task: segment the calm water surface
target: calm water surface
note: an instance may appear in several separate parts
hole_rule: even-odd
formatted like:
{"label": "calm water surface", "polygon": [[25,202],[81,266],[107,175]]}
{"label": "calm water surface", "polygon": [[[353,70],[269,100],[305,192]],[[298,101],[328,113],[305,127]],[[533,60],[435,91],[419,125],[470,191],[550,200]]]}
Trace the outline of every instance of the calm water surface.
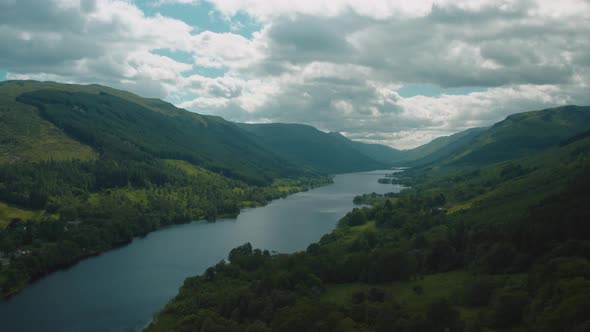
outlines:
{"label": "calm water surface", "polygon": [[69,269],[51,274],[8,301],[0,301],[0,330],[8,332],[29,331],[64,331],[68,332],[119,331],[138,331],[148,323],[153,315],[175,295],[186,277],[203,273],[205,269],[225,258],[231,249],[248,241],[255,247],[287,253],[305,249],[309,244],[317,241],[334,228],[338,220],[354,207],[352,201],[355,195],[372,192],[383,193],[401,190],[399,186],[376,183],[377,179],[393,171],[373,171],[369,172],[337,175],[332,185],[297,194],[275,201],[264,207],[245,210],[235,219],[223,219],[213,223],[199,221],[183,225],[168,227],[135,240],[129,245],[83,261]]}

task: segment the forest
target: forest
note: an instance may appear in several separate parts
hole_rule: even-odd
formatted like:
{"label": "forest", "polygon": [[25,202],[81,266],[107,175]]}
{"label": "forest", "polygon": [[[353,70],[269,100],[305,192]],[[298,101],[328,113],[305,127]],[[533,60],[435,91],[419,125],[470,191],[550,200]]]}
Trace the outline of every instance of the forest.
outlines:
{"label": "forest", "polygon": [[[396,161],[403,167],[377,181],[383,186],[403,185],[409,188],[399,193],[367,193],[353,199],[360,206],[343,217],[336,229],[302,252],[287,255],[272,253],[246,244],[232,250],[228,257],[199,276],[188,278],[177,296],[155,316],[149,331],[589,331],[587,302],[590,297],[589,188],[590,160],[589,107],[568,106],[516,114],[488,128],[467,130],[404,152],[378,145],[355,143],[336,133],[325,133],[308,126],[277,124],[252,127],[186,111],[160,100],[144,98],[108,87],[17,81],[0,84],[0,287],[3,297],[12,296],[37,279],[168,225],[237,215],[241,208],[259,206],[279,197],[330,183],[328,173],[366,170]],[[271,139],[279,132],[285,134],[279,142]]]}
{"label": "forest", "polygon": [[128,243],[136,236],[141,236],[166,225],[188,222],[201,219],[214,220],[219,217],[238,215],[241,208],[263,205],[272,200],[292,193],[328,183],[329,177],[304,177],[277,179],[272,183],[264,186],[248,184],[242,181],[229,179],[180,160],[159,160],[151,158],[140,160],[102,157],[94,161],[49,161],[33,162],[25,161],[0,165],[0,201],[28,210],[41,211],[36,219],[12,218],[0,232],[0,251],[10,259],[10,264],[0,268],[0,286],[4,297],[18,292],[30,282],[57,269],[69,266],[84,257],[97,254],[116,246]]}
{"label": "forest", "polygon": [[586,207],[590,204],[590,140],[583,137],[529,157],[483,167],[423,168],[394,174],[397,180],[413,187],[398,194],[368,194],[356,197],[355,203],[372,205],[355,209],[342,218],[337,228],[301,253],[272,255],[247,243],[231,251],[227,259],[210,268],[202,275],[187,279],[178,294],[154,319],[146,331],[491,331],[588,331],[590,327],[590,240],[590,213]]}
{"label": "forest", "polygon": [[263,205],[274,199],[332,182],[330,178],[314,170],[302,170],[276,156],[257,144],[251,136],[232,123],[215,116],[203,116],[180,109],[160,100],[143,98],[124,91],[98,86],[69,85],[28,81],[14,81],[0,85],[0,195],[0,289],[3,296],[13,295],[35,280],[58,269],[68,267],[82,259],[128,243],[136,236],[143,236],[163,226],[205,219],[236,216],[242,208]]}

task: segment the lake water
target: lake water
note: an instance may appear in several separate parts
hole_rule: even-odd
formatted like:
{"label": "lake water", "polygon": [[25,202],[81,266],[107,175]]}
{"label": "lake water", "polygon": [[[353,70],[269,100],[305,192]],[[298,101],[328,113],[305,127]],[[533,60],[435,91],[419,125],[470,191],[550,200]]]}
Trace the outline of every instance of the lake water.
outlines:
{"label": "lake water", "polygon": [[277,200],[264,207],[244,210],[236,219],[222,219],[212,223],[201,221],[161,229],[143,238],[135,239],[131,244],[85,260],[66,270],[56,272],[42,279],[8,301],[0,301],[0,330],[8,332],[29,331],[77,332],[110,331],[137,331],[142,329],[151,319],[177,292],[185,278],[203,273],[206,268],[227,257],[230,249],[249,241],[254,247],[286,253],[303,250],[334,228],[338,220],[354,207],[352,200],[358,194],[375,192],[380,193],[400,191],[400,186],[376,183],[378,179],[392,170],[336,175],[333,184]]}

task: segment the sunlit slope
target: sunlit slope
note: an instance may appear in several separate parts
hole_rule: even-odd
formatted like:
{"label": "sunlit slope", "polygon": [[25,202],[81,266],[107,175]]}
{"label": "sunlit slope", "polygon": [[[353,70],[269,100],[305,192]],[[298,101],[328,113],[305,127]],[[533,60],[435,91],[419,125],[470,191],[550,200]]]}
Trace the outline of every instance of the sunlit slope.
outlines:
{"label": "sunlit slope", "polygon": [[273,177],[301,174],[295,167],[256,143],[251,135],[219,117],[205,116],[179,109],[161,100],[142,98],[131,93],[97,85],[72,85],[26,81],[4,82],[0,87],[0,95],[9,102],[1,114],[11,121],[2,121],[2,125],[11,128],[2,132],[3,139],[1,144],[4,159],[30,158],[34,160],[41,159],[83,159],[96,158],[98,154],[119,158],[144,159],[148,158],[184,160],[193,164],[231,177],[259,183],[269,183]]}
{"label": "sunlit slope", "polygon": [[18,160],[28,160],[35,161],[42,160],[95,159],[98,154],[89,146],[81,143],[64,134],[61,130],[51,123],[41,118],[34,107],[15,101],[16,97],[26,91],[33,91],[41,86],[39,83],[27,82],[1,82],[0,87],[0,162],[10,162]]}

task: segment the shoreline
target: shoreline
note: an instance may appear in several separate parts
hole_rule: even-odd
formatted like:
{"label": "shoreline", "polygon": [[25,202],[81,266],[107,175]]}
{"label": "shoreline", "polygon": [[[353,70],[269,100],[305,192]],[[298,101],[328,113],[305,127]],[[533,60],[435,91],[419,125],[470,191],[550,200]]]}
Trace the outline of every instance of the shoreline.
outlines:
{"label": "shoreline", "polygon": [[127,246],[136,239],[145,237],[152,233],[163,229],[169,226],[188,224],[197,221],[203,221],[213,223],[218,219],[233,218],[237,218],[245,209],[253,209],[265,206],[276,200],[285,198],[296,193],[305,192],[309,190],[322,187],[333,184],[333,178],[330,176],[330,182],[315,187],[303,188],[303,189],[287,193],[264,203],[253,206],[248,206],[240,207],[240,211],[237,213],[223,213],[215,216],[215,219],[208,219],[204,216],[184,222],[160,226],[143,234],[139,234],[132,237],[130,240],[113,244],[107,248],[83,254],[69,263],[60,265],[46,273],[32,278],[27,282],[17,288],[12,289],[7,292],[3,292],[0,298],[0,302],[8,302],[14,297],[29,287],[45,277],[59,271],[64,271],[69,269],[86,259],[99,256],[104,253]]}

